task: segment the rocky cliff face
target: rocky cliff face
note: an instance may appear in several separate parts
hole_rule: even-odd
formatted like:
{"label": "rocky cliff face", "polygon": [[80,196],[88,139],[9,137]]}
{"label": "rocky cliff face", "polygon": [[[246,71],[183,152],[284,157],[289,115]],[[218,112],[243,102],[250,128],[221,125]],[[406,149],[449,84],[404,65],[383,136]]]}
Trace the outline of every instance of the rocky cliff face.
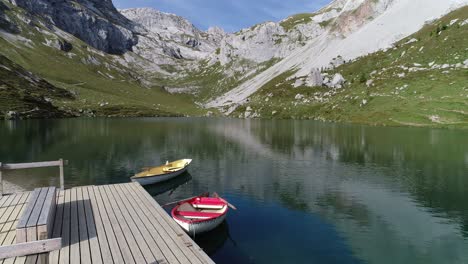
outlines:
{"label": "rocky cliff face", "polygon": [[149,8],[135,8],[131,9],[119,10],[126,18],[135,22],[146,30],[145,34],[141,34],[140,39],[134,50],[136,53],[149,60],[161,64],[175,64],[181,61],[192,60],[199,61],[207,58],[216,50],[224,36],[224,31],[217,29],[212,29],[207,32],[201,31],[186,19],[176,15],[162,12]]}
{"label": "rocky cliff face", "polygon": [[249,97],[273,79],[284,73],[295,70],[294,78],[309,76],[316,68],[329,67],[331,62],[340,55],[345,62],[381,49],[388,49],[394,43],[422,28],[426,22],[445,14],[452,9],[468,4],[468,0],[451,0],[447,1],[427,0],[337,0],[313,15],[309,19],[325,26],[326,30],[310,40],[306,42],[304,46],[296,48],[287,56],[273,66],[221,96],[207,103],[206,106],[224,108],[228,114],[239,105],[245,104]]}
{"label": "rocky cliff face", "polygon": [[78,0],[74,1],[58,0],[10,0],[10,2],[30,12],[32,16],[37,16],[47,20],[50,26],[55,26],[66,32],[71,34],[87,43],[91,46],[102,51],[113,54],[122,54],[133,49],[131,48],[138,43],[138,39],[137,35],[142,31],[136,24],[126,18],[117,11],[113,5],[111,0]]}

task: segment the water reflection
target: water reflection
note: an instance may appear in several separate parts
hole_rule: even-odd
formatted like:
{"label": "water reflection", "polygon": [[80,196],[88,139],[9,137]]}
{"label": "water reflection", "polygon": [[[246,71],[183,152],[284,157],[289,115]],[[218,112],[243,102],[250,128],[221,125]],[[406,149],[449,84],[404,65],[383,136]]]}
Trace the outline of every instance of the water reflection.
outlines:
{"label": "water reflection", "polygon": [[169,196],[177,190],[181,185],[185,184],[191,180],[192,180],[192,175],[188,172],[186,172],[181,175],[171,180],[156,184],[144,186],[146,190],[151,196],[155,196],[160,195],[166,193],[168,193]]}
{"label": "water reflection", "polygon": [[[240,210],[228,216],[229,230],[237,245],[225,241],[211,256],[224,264],[237,256],[241,262],[263,263],[287,260],[297,263],[306,263],[307,256],[323,263],[354,263],[360,261],[368,263],[468,263],[468,145],[467,131],[408,128],[391,128],[333,124],[305,121],[282,121],[207,119],[76,119],[70,120],[27,121],[0,125],[0,136],[3,140],[0,149],[1,162],[67,159],[71,162],[66,169],[66,186],[125,182],[142,167],[184,157],[194,158],[189,174],[159,187],[151,187],[147,189],[161,204],[208,191],[215,191],[229,198]],[[34,184],[55,184],[54,178],[42,176],[34,179]],[[32,181],[16,178],[15,184],[30,187]],[[287,245],[302,245],[296,248],[282,249],[285,241]],[[321,233],[321,241],[310,239]],[[257,221],[254,226],[248,221],[253,219]]]}

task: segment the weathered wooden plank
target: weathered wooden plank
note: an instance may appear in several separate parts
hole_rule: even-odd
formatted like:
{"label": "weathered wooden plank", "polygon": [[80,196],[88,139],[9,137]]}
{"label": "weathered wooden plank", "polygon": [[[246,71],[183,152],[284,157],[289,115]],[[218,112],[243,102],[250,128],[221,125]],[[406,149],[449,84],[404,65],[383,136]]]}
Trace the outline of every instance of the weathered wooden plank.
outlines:
{"label": "weathered wooden plank", "polygon": [[119,184],[114,186],[119,194],[121,199],[124,204],[137,225],[143,229],[145,239],[149,247],[153,250],[153,254],[156,258],[158,262],[163,263],[180,263],[167,245],[164,240],[161,236],[158,231],[153,225],[154,218],[148,213],[146,209],[141,209],[139,205],[139,201],[132,196],[124,186],[124,184]]}
{"label": "weathered wooden plank", "polygon": [[48,239],[51,238],[52,232],[53,223],[55,214],[56,194],[56,187],[50,187],[45,190],[47,190],[45,200],[41,211],[39,217],[37,224],[37,234],[38,240]]}
{"label": "weathered wooden plank", "polygon": [[38,260],[38,256],[37,254],[35,255],[26,256],[26,259],[25,264],[37,264]]}
{"label": "weathered wooden plank", "polygon": [[[94,219],[94,214],[89,195],[88,187],[83,187],[82,189],[84,209],[85,215],[86,224],[88,232],[89,246],[90,248],[91,260],[93,264],[98,264],[103,263],[100,246],[99,241],[97,235],[96,225]],[[111,259],[111,256],[108,257]],[[105,248],[107,247],[102,247]]]}
{"label": "weathered wooden plank", "polygon": [[[184,249],[188,249],[193,254],[188,254],[190,260],[203,263],[214,263],[211,259],[182,229],[164,210],[138,183],[130,183],[127,185],[135,190],[141,190],[137,193],[141,194],[142,198],[145,198],[149,205],[156,209],[156,212],[159,212],[159,216],[158,219],[163,226],[169,230],[172,230],[176,235],[179,241],[184,245],[185,245]],[[193,259],[192,255],[196,256],[197,260]],[[185,253],[188,252],[184,250]]]}
{"label": "weathered wooden plank", "polygon": [[3,196],[3,181],[2,168],[3,166],[1,162],[0,163],[0,197]]}
{"label": "weathered wooden plank", "polygon": [[16,233],[15,229],[16,223],[17,225],[18,220],[17,220],[25,203],[26,203],[28,196],[29,198],[29,193],[24,193],[20,195],[20,199],[14,208],[10,216],[7,220],[3,225],[0,231],[0,245],[8,245],[13,243],[14,237],[13,235],[13,238],[7,239],[8,238],[8,234],[12,233],[14,234]]}
{"label": "weathered wooden plank", "polygon": [[64,196],[63,215],[62,226],[62,230],[61,234],[62,238],[62,247],[60,250],[59,256],[60,258],[59,263],[64,264],[68,264],[70,261],[70,240],[71,208],[71,194],[70,190],[67,190],[63,192]]}
{"label": "weathered wooden plank", "polygon": [[19,198],[20,200],[21,195],[20,195],[14,194],[16,195],[9,195],[10,197],[9,201],[3,206],[0,209],[0,229],[6,223],[12,211],[18,202]]}
{"label": "weathered wooden plank", "polygon": [[83,188],[76,188],[77,196],[78,214],[79,237],[80,259],[81,262],[87,263],[91,263],[91,257],[89,241],[87,224],[86,223],[86,217],[84,208],[83,193]]}
{"label": "weathered wooden plank", "polygon": [[[13,222],[2,243],[4,245],[10,245],[14,243],[15,241],[16,232],[15,227],[18,223],[18,219],[21,215],[22,210],[27,206],[27,202],[29,197],[30,197],[30,193],[28,192],[18,205],[15,209],[17,216],[14,222]],[[9,258],[4,260],[3,263],[7,263],[9,264],[16,263],[20,264],[24,263],[25,259],[25,257],[20,257],[18,258]]]}
{"label": "weathered wooden plank", "polygon": [[[56,212],[54,222],[53,230],[52,234],[52,238],[56,238],[61,237],[62,231],[63,218],[64,208],[64,204],[65,196],[64,191],[61,191],[57,192],[57,201]],[[55,250],[50,253],[49,258],[49,263],[52,264],[58,264],[59,260],[60,250]]]}
{"label": "weathered wooden plank", "polygon": [[23,163],[5,164],[3,164],[2,169],[5,170],[11,170],[26,169],[37,168],[50,167],[59,166],[61,165],[60,161],[47,161],[45,162]]}
{"label": "weathered wooden plank", "polygon": [[[20,204],[22,197],[26,196],[28,194],[18,194],[16,195],[11,195],[15,197],[14,198],[11,203],[7,208],[6,212],[4,213],[0,219],[0,245],[4,246],[3,242],[4,242],[6,236],[11,230],[13,228],[12,225],[16,220],[18,213],[14,213],[22,206],[18,206],[18,204]],[[10,244],[12,243],[8,243],[8,245]],[[2,262],[1,260],[0,258],[0,262]]]}
{"label": "weathered wooden plank", "polygon": [[26,228],[29,218],[32,212],[37,201],[41,190],[39,189],[35,189],[31,194],[28,202],[26,207],[23,212],[17,226],[17,229]]}
{"label": "weathered wooden plank", "polygon": [[6,201],[7,199],[8,201],[9,195],[4,196],[0,197],[0,209]]}
{"label": "weathered wooden plank", "polygon": [[[106,186],[109,193],[112,194],[114,200],[126,222],[130,230],[134,237],[135,241],[139,248],[143,256],[146,263],[157,263],[156,258],[153,254],[148,244],[151,239],[148,235],[147,231],[142,224],[137,224],[126,206],[124,201],[121,199],[120,194],[121,190],[115,188],[115,185]],[[136,260],[139,264],[141,262]]]}
{"label": "weathered wooden plank", "polygon": [[110,200],[105,191],[103,186],[95,187],[95,191],[100,193],[102,199],[108,215],[109,216],[110,224],[112,227],[115,235],[117,239],[117,242],[119,245],[120,250],[124,259],[125,263],[136,263],[130,250],[130,245],[127,240],[129,238],[128,233],[123,232],[114,210],[116,210],[110,205]]}
{"label": "weathered wooden plank", "polygon": [[[38,197],[32,212],[29,218],[26,226],[27,238],[26,238],[28,242],[38,240],[37,225],[45,200],[48,190],[48,188],[41,188],[40,193]],[[18,238],[16,243],[20,243],[25,241],[18,241]]]}
{"label": "weathered wooden plank", "polygon": [[70,214],[70,225],[71,223],[70,230],[70,263],[72,264],[76,263],[79,264],[80,262],[80,248],[79,229],[78,216],[77,195],[77,189],[72,189],[70,190],[69,190],[71,195],[70,202],[71,213]]}
{"label": "weathered wooden plank", "polygon": [[154,216],[148,211],[146,207],[142,206],[142,202],[138,196],[134,195],[134,191],[129,191],[124,184],[120,185],[115,186],[121,189],[122,196],[127,198],[128,202],[130,203],[129,207],[133,208],[135,212],[134,215],[138,216],[144,224],[145,228],[149,231],[149,233],[154,241],[157,245],[156,247],[152,247],[156,249],[159,248],[161,253],[158,252],[164,259],[157,258],[162,262],[165,258],[166,263],[181,263],[176,257],[169,247],[166,242],[169,239],[163,231],[161,235],[156,227],[155,229],[154,221],[155,222]]}
{"label": "weathered wooden plank", "polygon": [[16,244],[5,246],[0,247],[0,259],[16,257],[48,252],[59,249],[61,246],[61,242],[62,242],[61,238],[50,239],[30,242]]}
{"label": "weathered wooden plank", "polygon": [[129,184],[124,186],[128,187],[127,188],[132,188],[132,192],[131,193],[139,198],[139,205],[141,206],[141,210],[150,213],[154,226],[162,236],[163,240],[167,245],[171,251],[181,263],[200,263],[198,259],[182,242],[177,236],[168,226],[164,221],[161,221],[161,217],[156,211],[154,205],[150,205],[143,196],[143,192],[147,192],[142,188],[133,188],[133,184]]}
{"label": "weathered wooden plank", "polygon": [[60,189],[63,190],[64,190],[64,161],[65,160],[61,159],[57,162],[59,162],[59,169],[60,185]]}
{"label": "weathered wooden plank", "polygon": [[[101,218],[102,218],[102,224],[104,228],[108,241],[110,250],[114,263],[124,263],[124,257],[120,249],[118,240],[122,238],[117,236],[111,223],[111,221],[102,198],[100,191],[98,187],[93,187],[92,190],[94,194],[96,202],[98,206]],[[120,243],[124,243],[126,241],[119,241]]]}
{"label": "weathered wooden plank", "polygon": [[[112,263],[113,260],[115,264],[116,263],[122,263],[123,261],[119,250],[115,257],[112,255],[109,245],[118,245],[115,241],[115,236],[112,234],[106,234],[106,230],[104,224],[104,219],[107,217],[106,212],[101,212],[102,209],[99,208],[94,191],[94,189],[91,185],[87,187],[89,198],[90,198],[91,206],[93,211],[94,221],[96,229],[100,252],[101,252],[102,258],[105,263]],[[92,252],[99,249],[91,248]],[[101,215],[105,213],[105,216]],[[109,226],[108,229],[112,229]]]}
{"label": "weathered wooden plank", "polygon": [[18,264],[24,264],[26,260],[26,257],[19,257],[15,258],[10,258],[5,260],[3,264],[13,264],[11,263]]}

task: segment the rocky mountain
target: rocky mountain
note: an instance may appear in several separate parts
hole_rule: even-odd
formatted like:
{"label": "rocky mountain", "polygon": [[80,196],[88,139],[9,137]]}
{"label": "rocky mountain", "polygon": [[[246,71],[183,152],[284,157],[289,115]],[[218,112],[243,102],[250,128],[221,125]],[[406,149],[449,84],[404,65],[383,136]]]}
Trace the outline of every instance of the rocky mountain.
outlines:
{"label": "rocky mountain", "polygon": [[[437,18],[458,7],[468,4],[467,0],[453,0],[447,1],[427,0],[350,0],[348,1],[335,1],[317,13],[320,18],[332,17],[324,23],[327,29],[308,42],[302,47],[296,49],[289,55],[272,67],[228,92],[208,102],[206,107],[223,107],[228,114],[238,106],[244,104],[249,97],[268,82],[281,74],[295,69],[293,76],[307,76],[315,69],[329,66],[332,61],[340,57],[344,60],[351,60],[378,50],[388,48],[397,41],[420,29],[427,21]],[[315,20],[311,19],[309,24],[313,24]],[[315,13],[310,16],[315,17]]]}
{"label": "rocky mountain", "polygon": [[133,22],[127,19],[116,10],[111,0],[87,0],[65,1],[35,0],[10,0],[11,3],[20,7],[27,11],[33,16],[40,16],[48,26],[55,26],[66,32],[67,32],[80,39],[97,49],[112,54],[122,54],[128,51],[131,51],[133,46],[137,44],[138,40],[137,35],[142,31]]}
{"label": "rocky mountain", "polygon": [[155,62],[159,65],[175,65],[181,62],[199,61],[207,58],[216,50],[225,34],[221,29],[213,28],[205,32],[201,31],[186,19],[176,15],[162,12],[148,8],[134,8],[132,9],[119,10],[123,15],[145,29],[146,33],[140,35],[139,40],[133,51],[149,61]]}
{"label": "rocky mountain", "polygon": [[[197,115],[218,111],[227,115],[245,117],[324,118],[320,111],[328,107],[332,97],[351,87],[349,78],[366,80],[370,87],[379,81],[369,78],[370,73],[359,72],[359,77],[349,77],[348,70],[341,70],[376,52],[389,51],[407,37],[452,11],[467,5],[468,0],[335,0],[317,12],[297,14],[276,22],[266,22],[229,34],[218,28],[211,28],[206,31],[200,30],[185,18],[148,8],[117,10],[110,0],[85,0],[67,1],[45,0],[0,0],[0,54],[58,88],[70,91],[76,99],[54,100],[55,105],[78,115],[135,115],[177,115],[186,114]],[[279,108],[268,106],[272,102],[276,102],[277,93],[293,97],[284,99],[286,106]],[[311,101],[311,109],[297,106]],[[263,96],[261,104],[258,100],[259,95]],[[307,94],[315,90],[313,97]]]}

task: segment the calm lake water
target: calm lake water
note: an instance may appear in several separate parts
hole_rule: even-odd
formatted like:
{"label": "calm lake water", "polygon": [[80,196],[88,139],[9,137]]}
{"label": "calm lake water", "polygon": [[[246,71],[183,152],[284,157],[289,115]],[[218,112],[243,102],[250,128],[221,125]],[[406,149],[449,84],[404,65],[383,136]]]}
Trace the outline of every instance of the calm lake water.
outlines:
{"label": "calm lake water", "polygon": [[[238,207],[238,211],[230,211],[226,222],[214,232],[195,238],[217,263],[449,263],[468,263],[468,131],[404,128],[372,127],[304,121],[283,121],[216,119],[71,119],[11,122],[0,123],[0,162],[22,162],[63,159],[70,160],[65,172],[66,186],[128,182],[130,176],[144,167],[180,158],[194,158],[188,174],[162,185],[146,188],[158,202],[164,203],[210,191],[216,191]],[[18,172],[6,176],[6,181],[27,189],[42,185],[58,184],[58,169],[37,169]]]}

